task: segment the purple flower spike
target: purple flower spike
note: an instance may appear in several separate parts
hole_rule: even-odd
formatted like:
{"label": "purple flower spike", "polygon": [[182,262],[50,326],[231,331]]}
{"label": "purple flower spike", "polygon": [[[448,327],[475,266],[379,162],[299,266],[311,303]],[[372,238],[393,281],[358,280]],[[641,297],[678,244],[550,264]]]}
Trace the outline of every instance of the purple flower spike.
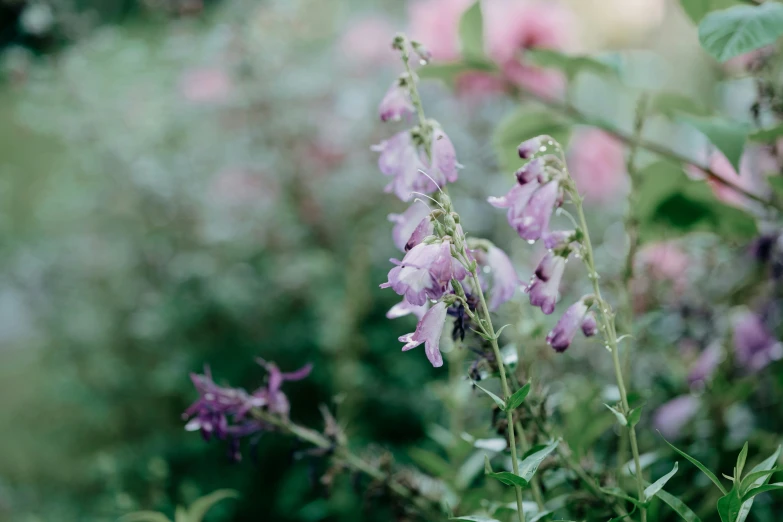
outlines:
{"label": "purple flower spike", "polygon": [[759,371],[772,362],[783,358],[783,345],[772,336],[760,317],[756,314],[746,310],[737,314],[734,319],[734,330],[733,337],[736,359],[739,365],[748,370],[754,372]]}
{"label": "purple flower spike", "polygon": [[398,121],[413,114],[415,109],[411,100],[408,90],[397,81],[388,90],[380,104],[379,109],[379,114],[382,121]]}
{"label": "purple flower spike", "polygon": [[540,186],[531,197],[521,217],[517,222],[515,227],[520,237],[529,241],[533,241],[539,239],[543,233],[547,231],[551,215],[558,202],[559,190],[559,184],[555,181],[550,181]]}
{"label": "purple flower spike", "polygon": [[484,259],[485,266],[489,268],[492,279],[492,283],[488,305],[490,310],[494,311],[502,304],[510,300],[521,284],[516,271],[511,261],[504,251],[492,245],[488,250]]}
{"label": "purple flower spike", "polygon": [[412,314],[421,319],[426,312],[429,306],[428,303],[422,306],[413,305],[404,300],[394,305],[386,314],[387,319],[393,319]]}
{"label": "purple flower spike", "polygon": [[441,189],[443,184],[441,181],[453,182],[457,181],[458,175],[458,169],[462,166],[457,162],[455,149],[451,141],[441,128],[436,128],[433,133],[432,140],[432,165],[429,174],[441,184]]}
{"label": "purple flower spike", "polygon": [[548,344],[556,351],[561,353],[569,347],[575,336],[577,331],[584,323],[585,317],[588,311],[588,307],[583,298],[578,301],[569,307],[560,319],[553,330],[548,334],[546,339]]}
{"label": "purple flower spike", "polygon": [[555,260],[552,267],[548,280],[545,281],[536,277],[528,289],[530,298],[530,304],[534,306],[539,306],[543,312],[549,316],[554,310],[557,299],[559,285],[565,268],[565,259],[561,256],[555,256]]}
{"label": "purple flower spike", "polygon": [[583,333],[586,337],[590,337],[595,335],[598,331],[598,327],[595,315],[593,312],[588,312],[585,316],[582,322],[581,327]]}
{"label": "purple flower spike", "polygon": [[424,218],[428,217],[430,212],[429,208],[424,203],[417,201],[412,204],[401,214],[390,214],[387,219],[395,224],[392,232],[392,236],[395,246],[400,250],[404,252],[408,250],[406,246],[412,235]]}
{"label": "purple flower spike", "polygon": [[569,245],[574,239],[576,235],[575,230],[570,230],[568,231],[558,231],[546,232],[542,234],[544,245],[548,250],[558,249]]}
{"label": "purple flower spike", "polygon": [[538,152],[539,152],[542,145],[541,137],[537,137],[530,139],[523,142],[518,146],[518,154],[521,159],[528,159]]}
{"label": "purple flower spike", "polygon": [[532,160],[518,169],[515,174],[518,181],[522,185],[536,180],[540,182],[544,176],[544,160],[540,158],[537,158]]}
{"label": "purple flower spike", "polygon": [[440,243],[420,244],[412,248],[405,256],[401,262],[391,260],[400,264],[388,273],[388,282],[381,285],[381,289],[390,287],[397,293],[403,296],[410,304],[420,306],[425,304],[428,299],[440,299],[445,292],[452,278],[463,279],[467,276],[467,271],[451,258],[450,244],[447,240]]}
{"label": "purple flower spike", "polygon": [[425,352],[428,359],[434,367],[439,367],[443,365],[443,360],[439,348],[440,337],[444,326],[447,313],[447,305],[443,302],[439,302],[428,311],[419,322],[415,332],[399,337],[399,341],[406,343],[401,350],[406,351],[416,347],[423,343],[425,344]]}

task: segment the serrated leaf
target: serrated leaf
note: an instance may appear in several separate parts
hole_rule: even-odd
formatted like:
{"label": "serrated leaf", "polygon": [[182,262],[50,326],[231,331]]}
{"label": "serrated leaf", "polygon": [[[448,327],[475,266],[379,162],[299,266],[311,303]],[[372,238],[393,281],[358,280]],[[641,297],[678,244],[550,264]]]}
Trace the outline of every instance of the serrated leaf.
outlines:
{"label": "serrated leaf", "polygon": [[773,44],[783,33],[783,5],[775,2],[766,2],[758,6],[744,5],[735,6],[728,9],[712,12],[706,15],[699,24],[699,40],[703,48],[716,59],[723,62],[740,55]]}
{"label": "serrated leaf", "polygon": [[500,397],[484,388],[476,383],[475,381],[471,381],[473,385],[482,391],[490,397],[501,409],[505,409],[505,402]]}
{"label": "serrated leaf", "polygon": [[747,441],[743,447],[738,456],[736,465],[735,470],[735,474],[734,478],[738,483],[741,479],[743,471],[747,458],[748,451],[749,445]]}
{"label": "serrated leaf", "polygon": [[525,399],[528,395],[530,390],[530,383],[526,383],[526,384],[516,391],[508,400],[506,411],[513,411],[519,407],[523,403]]}
{"label": "serrated leaf", "polygon": [[485,56],[484,51],[483,20],[480,1],[476,1],[465,11],[460,19],[458,32],[459,36],[461,54],[466,61],[483,61]]}
{"label": "serrated leaf", "polygon": [[614,415],[620,425],[624,427],[628,425],[628,420],[623,413],[608,404],[604,404]]}
{"label": "serrated leaf", "polygon": [[528,107],[520,107],[501,120],[493,133],[492,141],[501,170],[510,174],[516,171],[521,162],[516,149],[520,143],[526,140],[543,134],[550,135],[564,146],[566,146],[570,125],[567,121],[550,112],[537,109],[532,110]]}
{"label": "serrated leaf", "polygon": [[608,76],[617,76],[617,70],[609,65],[591,57],[582,55],[568,55],[552,49],[530,49],[525,52],[524,57],[525,61],[541,67],[558,69],[564,72],[570,81],[580,73],[586,71]]}
{"label": "serrated leaf", "polygon": [[631,427],[636,426],[639,422],[641,418],[642,411],[643,405],[633,409],[629,412],[628,417],[628,422]]}
{"label": "serrated leaf", "polygon": [[471,515],[467,516],[453,517],[448,520],[464,521],[471,522],[500,522],[496,519],[487,517]]}
{"label": "serrated leaf", "polygon": [[679,454],[685,458],[703,472],[718,488],[724,495],[728,494],[726,490],[714,473],[712,472],[698,460],[692,457],[683,451],[679,449],[664,439],[667,445],[668,445]]}
{"label": "serrated leaf", "polygon": [[743,124],[726,120],[717,116],[707,117],[702,117],[690,114],[680,114],[677,119],[691,126],[706,136],[714,146],[722,152],[738,173],[740,170],[739,165],[749,133],[748,128]]}
{"label": "serrated leaf", "polygon": [[[772,455],[754,467],[749,474],[749,476],[760,471],[774,469],[781,451],[780,445]],[[754,502],[753,497],[743,503],[737,517],[736,522],[745,522]],[[742,482],[740,488],[741,491],[746,490],[754,486],[760,486],[764,484],[769,480],[770,476],[768,474],[767,476],[754,479],[753,482],[749,483]]]}
{"label": "serrated leaf", "polygon": [[118,522],[171,522],[169,518],[162,513],[153,511],[139,511],[124,515],[118,519]]}
{"label": "serrated leaf", "polygon": [[698,24],[706,14],[715,10],[728,8],[739,3],[734,0],[680,0],[681,5],[688,16],[694,23]]}
{"label": "serrated leaf", "polygon": [[528,482],[532,479],[542,461],[558,447],[560,440],[554,440],[542,448],[526,456],[519,464],[519,473],[522,478]]}
{"label": "serrated leaf", "polygon": [[217,490],[194,501],[190,506],[188,510],[188,522],[201,522],[205,514],[219,501],[230,498],[238,498],[239,496],[238,492],[230,489],[220,489],[222,490]]}
{"label": "serrated leaf", "polygon": [[675,475],[678,470],[678,464],[676,461],[673,469],[668,473],[649,486],[644,490],[644,498],[645,502],[649,500],[659,492],[671,478]]}
{"label": "serrated leaf", "polygon": [[670,494],[662,489],[656,493],[656,496],[672,508],[685,522],[701,522],[698,516],[683,502],[678,498]]}

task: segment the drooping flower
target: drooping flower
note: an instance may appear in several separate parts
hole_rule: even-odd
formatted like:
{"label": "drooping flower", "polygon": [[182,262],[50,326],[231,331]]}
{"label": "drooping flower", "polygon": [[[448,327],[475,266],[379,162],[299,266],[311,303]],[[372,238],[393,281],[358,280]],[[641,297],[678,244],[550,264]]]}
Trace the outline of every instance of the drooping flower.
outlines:
{"label": "drooping flower", "polygon": [[410,201],[414,196],[413,192],[430,193],[437,190],[437,186],[426,176],[420,173],[427,168],[408,131],[403,131],[373,147],[374,151],[380,152],[378,165],[381,172],[385,175],[393,177],[392,181],[384,188],[385,192],[392,192],[403,201]]}
{"label": "drooping flower", "polygon": [[392,236],[395,246],[403,252],[409,250],[406,247],[413,234],[425,218],[429,216],[430,210],[424,202],[417,201],[412,204],[401,214],[390,214],[387,219],[395,224],[392,231]]}
{"label": "drooping flower", "polygon": [[546,339],[548,344],[557,352],[563,352],[570,346],[578,330],[582,328],[584,334],[588,336],[595,334],[597,330],[597,326],[595,318],[592,314],[588,314],[589,307],[587,303],[588,299],[584,297],[570,306],[560,319],[553,330],[548,334]]}
{"label": "drooping flower", "polygon": [[551,215],[558,201],[559,189],[559,185],[557,181],[549,181],[539,187],[531,197],[521,217],[516,226],[517,231],[521,238],[531,241],[539,239],[543,233],[547,231]]}
{"label": "drooping flower", "polygon": [[433,131],[432,140],[432,159],[431,166],[428,172],[441,186],[445,184],[443,180],[449,182],[453,182],[457,181],[458,175],[458,169],[461,165],[457,162],[455,149],[451,141],[442,129],[437,128]]}
{"label": "drooping flower", "polygon": [[520,143],[517,149],[519,157],[522,159],[529,159],[535,154],[540,151],[543,144],[542,136],[537,136]]}
{"label": "drooping flower", "polygon": [[428,309],[429,305],[428,302],[421,306],[409,304],[404,298],[402,301],[396,304],[385,314],[388,319],[393,319],[413,314],[419,319],[421,319]]}
{"label": "drooping flower", "polygon": [[491,278],[491,285],[489,289],[489,300],[488,305],[491,311],[495,310],[502,304],[510,300],[514,294],[521,286],[521,282],[511,261],[503,250],[493,245],[488,247],[486,252],[479,250],[475,252],[475,257],[479,264],[484,267],[482,276],[489,275]]}
{"label": "drooping flower", "polygon": [[733,321],[733,339],[736,359],[739,365],[750,371],[758,372],[772,362],[783,358],[783,346],[768,330],[761,317],[751,311],[745,310],[736,314]]}
{"label": "drooping flower", "polygon": [[381,102],[379,106],[379,114],[382,121],[398,121],[413,114],[415,109],[412,102],[408,89],[397,81],[394,82],[388,90]]}
{"label": "drooping flower", "polygon": [[381,289],[390,287],[397,293],[403,296],[411,304],[420,306],[425,304],[429,298],[435,300],[443,296],[452,278],[462,281],[467,275],[467,271],[460,263],[451,257],[449,240],[440,242],[428,244],[422,243],[412,248],[405,256],[401,262],[393,260],[398,265],[389,272],[387,283],[382,284]]}
{"label": "drooping flower", "polygon": [[525,184],[535,180],[542,181],[544,173],[544,160],[541,158],[537,158],[530,161],[518,169],[515,174],[519,184]]}
{"label": "drooping flower", "polygon": [[406,343],[401,350],[406,351],[416,347],[424,343],[426,356],[434,367],[439,367],[443,365],[443,360],[439,348],[441,334],[444,326],[447,313],[447,305],[443,302],[439,302],[426,312],[417,325],[416,331],[399,337],[400,341]]}
{"label": "drooping flower", "polygon": [[616,201],[625,189],[627,185],[624,148],[622,143],[606,132],[595,128],[587,128],[576,132],[570,143],[568,154],[568,163],[570,167],[570,172],[579,191],[588,203],[605,203]]}
{"label": "drooping flower", "polygon": [[531,305],[540,307],[543,313],[548,315],[553,312],[557,301],[558,291],[561,279],[564,272],[566,262],[566,258],[559,255],[555,255],[550,258],[548,253],[542,263],[546,263],[545,267],[537,269],[536,274],[540,271],[546,276],[546,280],[535,276],[528,290]]}
{"label": "drooping flower", "polygon": [[407,242],[404,249],[406,252],[421,243],[429,236],[433,235],[434,231],[434,224],[428,215],[427,217],[423,218],[414,230]]}
{"label": "drooping flower", "polygon": [[523,185],[516,182],[506,195],[501,197],[490,197],[486,200],[495,208],[503,208],[508,209],[507,214],[507,221],[512,228],[517,229],[522,220],[526,208],[532,196],[540,185],[535,180]]}
{"label": "drooping flower", "polygon": [[542,234],[542,239],[546,249],[550,250],[563,248],[576,240],[576,230],[568,230],[566,231],[548,231]]}
{"label": "drooping flower", "polygon": [[682,434],[683,429],[687,426],[698,412],[700,408],[700,399],[691,395],[684,395],[675,398],[665,403],[658,408],[654,414],[653,419],[653,426],[665,437],[671,439],[678,439]]}

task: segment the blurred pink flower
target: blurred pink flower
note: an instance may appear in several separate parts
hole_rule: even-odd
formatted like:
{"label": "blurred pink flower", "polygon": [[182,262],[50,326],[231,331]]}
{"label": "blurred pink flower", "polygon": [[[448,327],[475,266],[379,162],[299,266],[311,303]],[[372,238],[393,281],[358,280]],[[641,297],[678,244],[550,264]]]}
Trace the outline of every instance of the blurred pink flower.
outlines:
{"label": "blurred pink flower", "polygon": [[609,134],[601,130],[593,128],[586,128],[578,131],[571,140],[568,155],[568,160],[571,173],[581,194],[583,194],[588,202],[604,204],[614,201],[625,191],[627,184],[624,150],[623,144]]}
{"label": "blurred pink flower", "polygon": [[694,396],[688,395],[684,395],[675,398],[661,405],[655,412],[653,418],[653,426],[665,437],[671,439],[679,438],[682,434],[683,428],[690,423],[694,416],[698,413],[700,406],[700,400]]}
{"label": "blurred pink flower", "polygon": [[[752,194],[763,197],[767,189],[763,171],[766,167],[764,155],[760,153],[759,149],[747,148],[740,161],[740,172],[738,173],[723,153],[716,150],[709,155],[709,168],[720,177]],[[706,178],[718,199],[730,205],[748,210],[752,210],[758,206],[756,202],[729,186],[711,178]],[[689,166],[688,171],[691,176],[700,179],[706,177],[703,171],[695,167]]]}
{"label": "blurred pink flower", "polygon": [[524,50],[532,48],[543,48],[563,50],[572,46],[571,36],[574,32],[575,25],[572,12],[558,3],[538,1],[514,0],[491,0],[483,3],[485,45],[486,51],[490,58],[500,66],[509,81],[543,96],[555,97],[562,93],[565,85],[565,78],[559,71],[547,70],[524,64]]}
{"label": "blurred pink flower", "polygon": [[351,22],[339,42],[338,47],[339,53],[351,63],[361,67],[367,67],[391,62],[396,59],[396,55],[391,46],[391,41],[396,31],[394,25],[385,17],[378,15],[368,15]]}
{"label": "blurred pink flower", "polygon": [[181,78],[180,85],[180,90],[183,97],[190,102],[199,103],[219,103],[227,100],[233,89],[233,84],[231,79],[227,72],[222,68],[218,67],[205,67],[188,70],[184,72]]}
{"label": "blurred pink flower", "polygon": [[410,29],[411,37],[425,45],[432,55],[434,61],[454,61],[460,57],[458,31],[459,20],[466,9],[472,4],[472,0],[419,0],[412,3],[409,10],[410,18]]}
{"label": "blurred pink flower", "polygon": [[647,309],[649,305],[649,300],[657,283],[664,282],[669,282],[674,293],[668,297],[677,298],[687,287],[688,281],[687,270],[691,263],[690,257],[674,242],[658,242],[647,244],[640,249],[636,256],[633,281],[634,309],[640,311]]}

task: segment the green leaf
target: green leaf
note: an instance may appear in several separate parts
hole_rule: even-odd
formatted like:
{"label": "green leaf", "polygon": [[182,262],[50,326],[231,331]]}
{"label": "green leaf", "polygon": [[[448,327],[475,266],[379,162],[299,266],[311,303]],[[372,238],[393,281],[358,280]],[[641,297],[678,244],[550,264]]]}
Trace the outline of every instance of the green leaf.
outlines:
{"label": "green leaf", "polygon": [[619,424],[624,427],[628,425],[628,421],[624,414],[615,408],[607,404],[603,404],[615,415]]}
{"label": "green leaf", "polygon": [[188,511],[188,522],[201,522],[205,514],[219,501],[230,498],[238,498],[239,496],[238,492],[228,489],[221,489],[213,492],[198,499],[191,504]]}
{"label": "green leaf", "polygon": [[506,411],[514,411],[523,403],[525,399],[528,395],[530,390],[530,383],[528,382],[514,393],[508,400]]}
{"label": "green leaf", "polygon": [[694,23],[698,24],[705,15],[714,10],[727,8],[737,4],[736,0],[680,0],[683,9],[689,17]]}
{"label": "green leaf", "polygon": [[748,442],[746,442],[738,456],[735,471],[734,479],[738,482],[741,480],[743,470],[747,459],[748,449]]}
{"label": "green leaf", "polygon": [[638,499],[637,499],[630,496],[623,491],[618,488],[601,488],[601,491],[606,494],[622,499],[631,503],[635,506],[641,506],[645,504]]}
{"label": "green leaf", "polygon": [[523,478],[511,472],[496,472],[488,473],[487,476],[494,478],[502,483],[506,485],[513,486],[517,486],[523,488],[528,488],[529,482]]}
{"label": "green leaf", "polygon": [[759,486],[759,487],[752,489],[742,496],[742,501],[744,502],[751,499],[757,495],[768,491],[772,491],[783,490],[783,482],[777,483]]}
{"label": "green leaf", "polygon": [[471,381],[475,387],[481,390],[489,396],[501,409],[505,410],[505,402],[500,397],[484,388],[476,383],[475,381]]}
{"label": "green leaf", "polygon": [[[781,451],[780,445],[772,455],[754,467],[748,475],[750,477],[758,472],[774,469]],[[754,486],[760,486],[766,483],[770,477],[769,475],[752,479],[752,482],[743,480],[740,486],[740,491],[746,491]],[[754,502],[753,497],[743,503],[737,518],[735,522],[744,522],[750,511]]]}
{"label": "green leaf", "polygon": [[664,490],[661,490],[656,493],[656,496],[672,508],[685,522],[701,522],[697,515],[686,505],[678,498],[670,494]]}
{"label": "green leaf", "polygon": [[565,147],[569,136],[570,124],[563,118],[548,111],[526,107],[520,107],[504,118],[494,130],[492,140],[501,170],[510,173],[514,173],[522,162],[517,154],[517,148],[520,143],[528,139],[544,134],[551,136]]}
{"label": "green leaf", "polygon": [[463,521],[472,522],[500,522],[496,519],[487,517],[471,515],[469,516],[464,516],[449,518],[449,520]]}
{"label": "green leaf", "polygon": [[649,500],[659,492],[671,478],[675,475],[678,470],[678,464],[676,461],[673,469],[668,473],[649,486],[644,490],[644,500],[645,502]]}
{"label": "green leaf", "polygon": [[641,418],[642,411],[643,405],[633,409],[629,412],[628,417],[628,422],[631,427],[636,426],[639,422]]}
{"label": "green leaf", "polygon": [[726,157],[738,173],[740,171],[739,166],[745,144],[748,138],[749,132],[747,127],[743,124],[726,120],[716,116],[710,117],[703,117],[685,114],[681,114],[677,119],[693,127],[706,136],[714,146],[718,148]]}
{"label": "green leaf", "polygon": [[447,477],[451,472],[451,468],[448,462],[435,453],[423,449],[418,447],[412,447],[407,451],[412,460],[420,467],[430,474],[438,478]]}
{"label": "green leaf", "polygon": [[650,114],[660,114],[668,118],[674,118],[681,114],[687,114],[706,117],[710,116],[711,112],[709,108],[705,107],[701,102],[680,94],[668,92],[660,92],[651,96],[649,101],[648,110]]}
{"label": "green leaf", "polygon": [[603,75],[613,76],[617,76],[617,70],[609,65],[591,57],[582,55],[567,55],[551,49],[528,49],[524,54],[525,61],[541,67],[558,69],[564,72],[570,81],[581,72],[585,71],[592,72]]}
{"label": "green leaf", "polygon": [[163,513],[152,511],[139,511],[127,514],[119,518],[117,522],[172,522]]}
{"label": "green leaf", "polygon": [[755,131],[750,134],[749,136],[749,140],[767,143],[773,143],[779,138],[783,136],[783,124],[779,124],[779,125],[772,127]]}
{"label": "green leaf", "polygon": [[175,515],[174,522],[188,522],[188,514],[187,510],[184,506],[178,505],[175,509]]}
{"label": "green leaf", "polygon": [[556,449],[560,441],[558,440],[554,440],[542,448],[527,455],[519,464],[519,474],[527,483],[531,480],[543,460]]}
{"label": "green leaf", "polygon": [[[764,480],[769,478],[773,474],[783,471],[783,468],[772,468],[774,469],[762,470],[748,473],[741,481],[740,490],[742,494],[755,485],[758,485],[762,484]],[[760,480],[762,481],[757,484],[753,484]]]}
{"label": "green leaf", "polygon": [[464,12],[459,22],[459,37],[461,53],[464,59],[469,62],[474,60],[481,61],[485,60],[484,48],[483,25],[483,19],[480,2],[476,1],[473,5]]}
{"label": "green leaf", "polygon": [[664,439],[665,442],[674,450],[685,458],[703,472],[718,488],[724,495],[728,494],[724,487],[716,476],[705,466],[701,462],[682,451]]}
{"label": "green leaf", "polygon": [[717,506],[718,512],[722,522],[736,522],[742,503],[738,491],[735,487],[727,494],[718,500]]}
{"label": "green leaf", "polygon": [[763,47],[774,43],[783,33],[783,5],[775,2],[766,2],[758,6],[746,5],[735,6],[728,9],[713,12],[706,15],[699,24],[699,40],[703,48],[711,55],[719,61],[724,62],[734,57]]}
{"label": "green leaf", "polygon": [[[537,522],[541,520],[545,517],[555,512],[552,510],[546,510],[540,512],[533,516],[528,519],[528,522]],[[560,522],[568,522],[566,521],[557,521]]]}

